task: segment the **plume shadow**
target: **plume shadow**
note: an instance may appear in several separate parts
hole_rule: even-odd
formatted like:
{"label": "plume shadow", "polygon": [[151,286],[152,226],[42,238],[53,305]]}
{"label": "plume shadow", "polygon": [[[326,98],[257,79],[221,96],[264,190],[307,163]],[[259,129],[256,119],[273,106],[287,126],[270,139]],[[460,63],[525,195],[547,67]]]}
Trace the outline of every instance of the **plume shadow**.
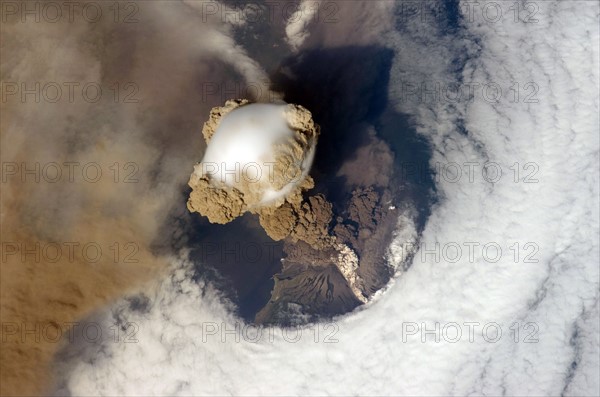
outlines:
{"label": "plume shadow", "polygon": [[432,172],[429,168],[431,148],[427,141],[417,133],[411,122],[411,115],[397,112],[388,102],[391,67],[395,53],[388,48],[377,46],[346,46],[348,47],[306,50],[284,60],[278,69],[271,77],[273,90],[283,92],[285,102],[302,105],[311,111],[316,122],[322,127],[312,173],[316,183],[315,190],[326,195],[334,203],[334,207],[350,194],[351,187],[336,173],[345,162],[354,158],[356,149],[369,143],[364,124],[374,125],[378,137],[386,142],[394,153],[394,177],[389,186],[400,201],[413,200],[419,213],[417,221],[418,232],[422,230],[429,215],[431,206],[435,201],[435,186]]}

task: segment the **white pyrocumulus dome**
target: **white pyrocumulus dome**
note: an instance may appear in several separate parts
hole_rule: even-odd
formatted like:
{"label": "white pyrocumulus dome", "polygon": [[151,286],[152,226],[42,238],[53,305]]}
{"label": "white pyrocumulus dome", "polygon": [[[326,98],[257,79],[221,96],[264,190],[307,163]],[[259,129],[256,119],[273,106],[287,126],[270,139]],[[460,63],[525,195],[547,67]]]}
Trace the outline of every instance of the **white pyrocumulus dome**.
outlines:
{"label": "white pyrocumulus dome", "polygon": [[221,182],[229,186],[243,189],[242,182],[257,183],[262,186],[260,204],[267,204],[280,198],[285,198],[299,182],[305,178],[313,162],[316,143],[316,139],[312,139],[308,149],[299,163],[301,175],[290,169],[285,172],[288,183],[282,187],[275,184],[275,165],[277,161],[276,152],[277,148],[284,148],[288,141],[295,139],[295,131],[290,127],[286,112],[288,104],[271,104],[255,103],[245,105],[235,109],[222,118],[208,145],[202,162],[197,166],[196,171],[208,176],[212,182]]}

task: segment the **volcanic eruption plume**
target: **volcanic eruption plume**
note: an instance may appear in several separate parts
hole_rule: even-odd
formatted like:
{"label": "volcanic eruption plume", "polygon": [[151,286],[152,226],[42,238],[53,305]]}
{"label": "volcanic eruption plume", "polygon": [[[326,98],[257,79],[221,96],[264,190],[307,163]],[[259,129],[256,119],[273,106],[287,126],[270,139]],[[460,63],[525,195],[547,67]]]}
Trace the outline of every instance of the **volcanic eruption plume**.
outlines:
{"label": "volcanic eruption plume", "polygon": [[332,217],[331,204],[322,196],[313,196],[305,203],[301,194],[315,185],[308,174],[314,158],[319,129],[310,112],[302,106],[282,103],[275,104],[251,103],[246,100],[228,100],[224,106],[213,108],[202,132],[207,145],[203,160],[195,166],[189,181],[192,190],[188,202],[189,210],[205,216],[213,223],[225,224],[247,212],[258,214],[261,224],[269,236],[275,240],[281,240],[289,236],[295,241],[300,240],[323,247],[334,243],[327,230]]}

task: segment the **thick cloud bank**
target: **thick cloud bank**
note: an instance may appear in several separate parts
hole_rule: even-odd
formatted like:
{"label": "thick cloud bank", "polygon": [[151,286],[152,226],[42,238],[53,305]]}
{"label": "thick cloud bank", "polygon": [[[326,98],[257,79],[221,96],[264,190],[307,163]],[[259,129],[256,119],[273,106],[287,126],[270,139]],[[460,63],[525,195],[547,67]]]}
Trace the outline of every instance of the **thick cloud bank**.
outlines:
{"label": "thick cloud bank", "polygon": [[[525,8],[515,17],[503,3],[484,3],[463,2],[459,16],[456,9],[442,9],[449,17],[420,18],[403,12],[403,2],[339,2],[338,23],[311,26],[308,17],[286,29],[296,52],[316,45],[334,47],[358,42],[382,45],[395,51],[386,106],[409,116],[413,127],[433,148],[429,168],[434,171],[438,201],[428,219],[411,264],[379,298],[330,324],[287,330],[276,328],[251,329],[231,315],[231,308],[210,285],[195,281],[186,258],[173,258],[170,275],[148,288],[143,306],[124,299],[96,316],[107,330],[115,322],[136,324],[134,344],[107,337],[102,343],[83,343],[67,346],[61,357],[59,392],[77,395],[438,395],[599,395],[599,209],[599,52],[598,3],[584,1],[560,2],[535,2],[536,9]],[[403,237],[413,233],[400,229],[390,251],[404,253]],[[481,11],[500,6],[503,17],[495,20]],[[457,85],[467,92],[460,100],[454,95]]]}

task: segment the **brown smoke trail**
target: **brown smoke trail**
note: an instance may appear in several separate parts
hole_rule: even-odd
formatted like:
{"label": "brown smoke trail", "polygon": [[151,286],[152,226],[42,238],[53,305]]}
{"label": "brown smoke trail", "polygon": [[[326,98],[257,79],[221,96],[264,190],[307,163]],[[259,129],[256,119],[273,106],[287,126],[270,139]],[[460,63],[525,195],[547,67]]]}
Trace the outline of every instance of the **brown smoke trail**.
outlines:
{"label": "brown smoke trail", "polygon": [[152,253],[152,242],[169,239],[163,225],[169,212],[181,199],[179,195],[204,144],[197,135],[210,108],[223,100],[213,87],[222,87],[225,81],[257,83],[264,74],[231,38],[231,27],[202,16],[188,4],[168,2],[167,6],[148,3],[121,3],[115,12],[114,3],[96,2],[79,4],[72,10],[58,2],[63,17],[55,21],[55,6],[42,2],[2,2],[1,47],[2,112],[0,121],[2,170],[1,199],[1,328],[0,391],[1,395],[31,395],[46,392],[52,381],[49,375],[51,361],[60,344],[69,343],[68,332],[80,332],[85,323],[74,329],[72,324],[105,304],[131,290],[138,289],[164,269],[166,260]]}

